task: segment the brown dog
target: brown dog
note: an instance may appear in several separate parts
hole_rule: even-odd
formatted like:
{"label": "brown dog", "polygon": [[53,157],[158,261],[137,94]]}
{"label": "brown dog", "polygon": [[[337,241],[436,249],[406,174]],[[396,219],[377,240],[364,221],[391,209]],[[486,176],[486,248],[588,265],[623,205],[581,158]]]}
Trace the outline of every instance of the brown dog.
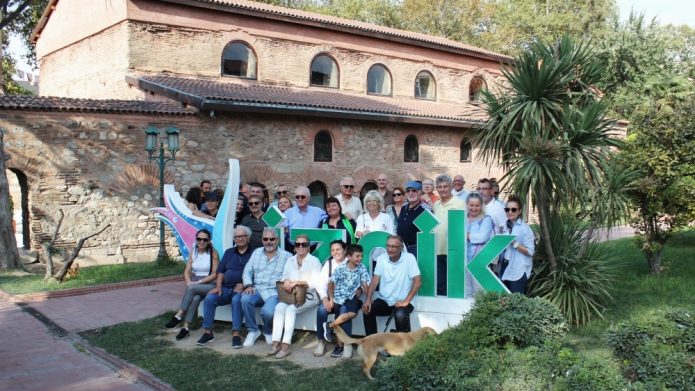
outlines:
{"label": "brown dog", "polygon": [[335,330],[337,338],[344,344],[358,344],[358,354],[363,358],[363,371],[368,378],[372,381],[371,369],[377,358],[378,352],[385,352],[393,356],[401,356],[411,349],[420,340],[429,335],[437,335],[436,331],[429,327],[424,327],[418,330],[407,333],[379,333],[368,336],[361,339],[355,339],[348,336],[339,325],[335,326],[331,325]]}

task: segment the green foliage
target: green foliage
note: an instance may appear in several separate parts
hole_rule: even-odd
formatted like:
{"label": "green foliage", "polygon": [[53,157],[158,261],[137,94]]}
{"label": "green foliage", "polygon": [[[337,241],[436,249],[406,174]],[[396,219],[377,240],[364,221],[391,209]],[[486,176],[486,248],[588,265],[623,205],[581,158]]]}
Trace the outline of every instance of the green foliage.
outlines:
{"label": "green foliage", "polygon": [[531,298],[518,294],[503,295],[495,293],[486,293],[477,296],[473,309],[465,317],[463,323],[468,334],[477,341],[476,344],[484,346],[495,346],[500,347],[509,344],[519,347],[540,346],[547,342],[557,342],[563,337],[566,330],[565,320],[558,308],[542,298]]}
{"label": "green foliage", "polygon": [[602,318],[606,303],[612,299],[611,288],[615,281],[615,273],[616,261],[595,245],[590,245],[582,256],[580,249],[585,237],[590,234],[587,225],[567,212],[551,216],[549,220],[549,231],[553,248],[557,250],[557,268],[553,271],[547,262],[543,262],[545,256],[543,247],[539,248],[536,254],[536,266],[529,285],[529,295],[544,298],[557,306],[571,325],[579,325],[584,324],[595,318]]}
{"label": "green foliage", "polygon": [[695,355],[695,321],[693,309],[676,309],[667,307],[644,315],[638,316],[611,329],[608,334],[608,341],[617,356],[624,360],[625,368],[628,376],[644,384],[647,389],[668,389],[695,390],[695,366],[693,362]]}

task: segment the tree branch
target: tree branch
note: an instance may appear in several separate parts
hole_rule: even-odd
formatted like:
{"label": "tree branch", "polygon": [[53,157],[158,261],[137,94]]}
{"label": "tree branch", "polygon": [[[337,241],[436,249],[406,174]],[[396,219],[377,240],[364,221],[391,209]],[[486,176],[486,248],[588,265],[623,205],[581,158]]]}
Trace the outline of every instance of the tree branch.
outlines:
{"label": "tree branch", "polygon": [[[25,0],[17,6],[17,8],[8,15],[3,18],[0,22],[0,30],[4,29],[8,25],[14,21],[26,8],[33,0]],[[7,6],[5,3],[3,8],[5,11]]]}
{"label": "tree branch", "polygon": [[68,257],[66,261],[60,270],[55,277],[59,282],[62,282],[75,259],[76,259],[84,244],[87,240],[100,234],[112,225],[108,224],[99,231],[98,232],[80,239],[77,244],[69,258]]}

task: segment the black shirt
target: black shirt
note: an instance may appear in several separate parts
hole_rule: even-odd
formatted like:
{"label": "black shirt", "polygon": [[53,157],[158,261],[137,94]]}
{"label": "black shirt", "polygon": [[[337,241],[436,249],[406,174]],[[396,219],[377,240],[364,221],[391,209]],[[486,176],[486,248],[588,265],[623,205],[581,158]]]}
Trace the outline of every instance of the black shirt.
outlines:
{"label": "black shirt", "polygon": [[225,251],[223,257],[218,266],[217,273],[221,273],[224,275],[223,284],[223,288],[233,288],[237,283],[241,283],[244,268],[250,257],[253,252],[249,247],[244,254],[240,254],[236,246]]}
{"label": "black shirt", "polygon": [[417,238],[417,234],[419,230],[414,224],[413,222],[425,209],[420,201],[414,208],[411,208],[409,203],[404,204],[401,209],[401,211],[397,219],[397,233],[403,240],[405,245],[412,245],[416,244]]}

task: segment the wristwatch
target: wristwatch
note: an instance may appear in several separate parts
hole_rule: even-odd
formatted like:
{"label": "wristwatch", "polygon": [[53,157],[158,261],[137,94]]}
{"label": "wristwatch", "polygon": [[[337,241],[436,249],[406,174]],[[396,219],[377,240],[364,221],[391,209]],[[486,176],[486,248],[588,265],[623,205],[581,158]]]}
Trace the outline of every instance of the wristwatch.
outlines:
{"label": "wristwatch", "polygon": [[513,248],[516,249],[520,246],[520,243],[519,242],[516,242],[513,244]]}

